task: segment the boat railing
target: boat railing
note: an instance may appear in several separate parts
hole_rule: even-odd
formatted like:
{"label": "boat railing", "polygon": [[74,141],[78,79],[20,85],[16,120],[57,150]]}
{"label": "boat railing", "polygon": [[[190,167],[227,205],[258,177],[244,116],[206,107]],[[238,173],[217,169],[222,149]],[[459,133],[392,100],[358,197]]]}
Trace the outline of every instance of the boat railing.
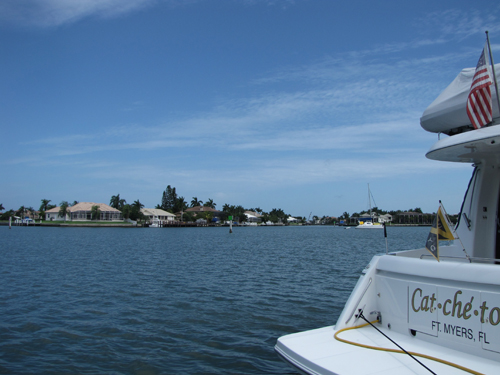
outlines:
{"label": "boat railing", "polygon": [[[489,263],[500,264],[500,259],[491,258],[471,257],[448,256],[440,256],[440,259],[456,259],[460,260],[467,261],[470,263]],[[429,254],[421,254],[420,259],[427,257],[433,257],[433,255]]]}

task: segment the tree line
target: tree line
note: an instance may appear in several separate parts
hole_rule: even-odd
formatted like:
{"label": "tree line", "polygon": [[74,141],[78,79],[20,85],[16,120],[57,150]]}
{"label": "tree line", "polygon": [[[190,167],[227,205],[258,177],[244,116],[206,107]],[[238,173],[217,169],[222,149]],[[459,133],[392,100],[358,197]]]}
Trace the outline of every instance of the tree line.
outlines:
{"label": "tree line", "polygon": [[[214,213],[210,211],[197,212],[196,215],[190,212],[186,212],[186,209],[201,206],[216,209],[217,205],[211,198],[204,202],[196,197],[192,197],[189,205],[185,198],[178,195],[175,187],[168,185],[162,194],[161,203],[157,204],[156,208],[175,214],[182,213],[182,221],[193,221],[196,219],[204,219],[210,222],[214,217]],[[245,208],[241,205],[231,205],[226,203],[222,206],[222,210],[216,215],[222,220],[226,220],[231,216],[234,221],[243,222],[249,220],[244,211],[255,212],[262,215],[261,220],[264,222],[270,221],[274,223],[280,222],[285,223],[290,215],[286,214],[283,210],[274,208],[269,212],[264,212],[260,207],[252,208]]]}
{"label": "tree line", "polygon": [[[212,198],[204,202],[193,196],[189,204],[184,197],[177,194],[176,188],[168,185],[162,194],[161,201],[154,207],[175,214],[181,213],[181,221],[194,221],[201,218],[211,222],[215,213],[208,211],[193,213],[185,211],[189,208],[200,206],[216,209],[217,205]],[[265,212],[260,208],[245,208],[240,205],[230,205],[226,203],[222,206],[222,210],[216,215],[222,220],[227,220],[230,215],[234,221],[243,222],[248,220],[245,211],[255,212],[261,215],[261,221],[266,222],[281,223],[286,224],[290,216],[281,209],[273,208],[270,212]],[[108,205],[121,211],[124,218],[142,222],[146,219],[141,210],[144,206],[138,199],[130,204],[118,194],[112,196]],[[405,211],[399,210],[386,211],[373,206],[372,212],[379,216],[389,214],[395,217],[406,212],[415,212],[423,215],[422,221],[431,222],[435,214],[424,214],[419,206]],[[23,217],[29,212],[35,217],[35,208],[22,206],[17,210],[9,210],[0,215],[0,220],[6,220],[10,217],[15,216]],[[39,210],[39,217],[44,219],[46,211],[56,207],[49,199],[42,199]],[[63,200],[59,205],[59,216],[64,217],[69,213],[69,208],[76,205],[78,201],[71,203]],[[336,224],[336,218],[324,216],[321,218],[315,215],[312,219],[313,223],[319,222],[323,224]],[[351,213],[345,212],[339,216],[337,220],[347,220],[353,217],[359,217],[367,211]],[[98,220],[100,216],[99,206],[95,205],[91,211],[92,220]],[[311,218],[296,217],[302,223],[308,222]],[[456,215],[449,215],[452,222],[456,222]],[[0,203],[0,212],[6,209]]]}

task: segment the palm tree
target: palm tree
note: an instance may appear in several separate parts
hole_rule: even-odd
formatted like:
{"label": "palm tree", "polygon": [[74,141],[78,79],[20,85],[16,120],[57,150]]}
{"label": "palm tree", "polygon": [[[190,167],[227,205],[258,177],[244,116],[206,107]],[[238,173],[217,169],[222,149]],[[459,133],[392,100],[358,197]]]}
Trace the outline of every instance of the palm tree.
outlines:
{"label": "palm tree", "polygon": [[118,203],[120,198],[119,197],[119,193],[118,195],[114,195],[111,197],[109,205],[113,208],[118,209]]}
{"label": "palm tree", "polygon": [[129,219],[131,211],[131,206],[129,204],[125,204],[122,209],[122,214],[124,219]]}
{"label": "palm tree", "polygon": [[132,207],[136,208],[138,212],[139,210],[140,212],[140,209],[144,207],[144,203],[143,205],[139,200],[136,200],[132,205]]}
{"label": "palm tree", "polygon": [[52,201],[47,199],[43,199],[41,200],[41,204],[39,210],[40,211],[47,211],[49,204]]}
{"label": "palm tree", "polygon": [[176,199],[174,208],[174,212],[182,212],[186,209],[188,208],[187,202],[186,202],[184,197],[181,196]]}
{"label": "palm tree", "polygon": [[120,199],[120,194],[115,195],[117,196],[114,195],[111,197],[110,202],[110,206],[121,211],[125,205],[126,204],[126,200],[124,199]]}
{"label": "palm tree", "polygon": [[197,199],[197,197],[193,197],[192,201],[191,202],[191,207],[195,207],[200,206],[204,203],[202,201]]}
{"label": "palm tree", "polygon": [[3,204],[0,203],[0,211],[3,211],[5,209],[3,205]]}
{"label": "palm tree", "polygon": [[91,209],[91,216],[92,220],[98,220],[100,216],[101,211],[100,210],[98,205],[93,205]]}
{"label": "palm tree", "polygon": [[66,218],[67,214],[71,212],[69,209],[69,203],[66,201],[62,201],[60,204],[59,212],[59,216],[62,217],[64,217],[64,221],[66,222]]}
{"label": "palm tree", "polygon": [[204,206],[207,207],[209,207],[215,209],[216,205],[213,200],[214,199],[210,199],[206,202],[205,202]]}
{"label": "palm tree", "polygon": [[208,224],[212,222],[213,217],[213,213],[211,212],[206,212],[205,219],[206,219]]}
{"label": "palm tree", "polygon": [[72,206],[74,206],[79,203],[79,202],[75,200],[71,205]]}
{"label": "palm tree", "polygon": [[16,213],[17,214],[22,218],[24,218],[24,214],[26,210],[25,206],[21,206]]}

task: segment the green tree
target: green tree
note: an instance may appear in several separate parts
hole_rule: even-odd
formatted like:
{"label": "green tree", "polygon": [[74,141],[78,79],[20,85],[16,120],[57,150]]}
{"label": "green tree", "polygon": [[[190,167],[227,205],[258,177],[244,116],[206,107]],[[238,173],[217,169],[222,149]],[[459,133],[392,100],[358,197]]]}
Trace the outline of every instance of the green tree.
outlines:
{"label": "green tree", "polygon": [[262,214],[261,221],[262,219],[262,223],[268,223],[266,222],[270,221],[270,217],[268,213],[264,212]]}
{"label": "green tree", "polygon": [[203,205],[203,201],[197,199],[197,197],[193,197],[191,201],[191,207],[195,207]]}
{"label": "green tree", "polygon": [[141,211],[134,208],[133,209],[131,215],[131,219],[137,221],[145,221],[146,219],[146,217]]}
{"label": "green tree", "polygon": [[236,219],[239,223],[244,222],[247,220],[247,217],[244,212],[245,212],[245,210],[243,206],[239,205],[235,207],[234,206],[233,214],[232,212],[233,218],[234,221]]}
{"label": "green tree", "polygon": [[75,200],[74,201],[71,205],[72,206],[74,206],[78,204],[79,202]]}
{"label": "green tree", "polygon": [[116,194],[118,195],[113,195],[110,200],[110,205],[111,207],[119,210],[122,211],[123,208],[126,203],[126,200],[120,198],[120,194]]}
{"label": "green tree", "polygon": [[122,209],[122,212],[121,210],[124,219],[128,219],[130,218],[131,210],[131,206],[129,204],[125,204]]}
{"label": "green tree", "polygon": [[144,207],[144,203],[143,205],[139,200],[137,200],[131,205],[135,208],[139,211],[140,211],[140,209]]}
{"label": "green tree", "polygon": [[174,213],[176,201],[177,201],[177,196],[175,187],[172,188],[169,184],[163,193],[161,204],[161,209],[162,209],[169,212]]}
{"label": "green tree", "polygon": [[184,211],[188,208],[188,205],[184,197],[180,197],[176,198],[173,210],[174,212],[172,213]]}
{"label": "green tree", "polygon": [[9,217],[13,217],[15,214],[15,213],[12,209],[10,210],[9,210],[0,215],[0,220],[9,220]]}
{"label": "green tree", "polygon": [[47,199],[43,199],[41,200],[41,204],[39,210],[40,211],[44,211],[44,212],[51,208],[49,208],[49,203],[52,201]]}
{"label": "green tree", "polygon": [[270,221],[274,223],[276,223],[281,222],[286,224],[287,222],[287,217],[290,215],[285,214],[285,213],[282,209],[278,209],[274,208],[269,212]]}
{"label": "green tree", "polygon": [[99,220],[101,212],[99,206],[97,205],[93,205],[91,209],[91,219],[94,220]]}
{"label": "green tree", "polygon": [[145,215],[140,211],[140,209],[145,206],[138,200],[137,200],[131,205],[127,204],[123,207],[122,212],[123,215],[125,219],[128,219],[136,221],[142,221],[146,220],[146,219]]}
{"label": "green tree", "polygon": [[3,205],[3,204],[0,203],[0,211],[3,211],[5,209]]}
{"label": "green tree", "polygon": [[207,207],[209,207],[215,209],[216,205],[213,200],[214,199],[210,199],[206,202],[205,202],[204,206]]}
{"label": "green tree", "polygon": [[42,198],[41,203],[39,210],[39,214],[40,218],[45,218],[45,212],[51,208],[53,208],[51,204],[50,206],[49,203],[52,201],[47,199],[43,199]]}
{"label": "green tree", "polygon": [[348,220],[350,216],[348,212],[344,212],[340,217],[340,219]]}
{"label": "green tree", "polygon": [[183,212],[182,217],[182,221],[185,222],[191,222],[195,221],[195,217],[194,217],[193,213],[189,212]]}
{"label": "green tree", "polygon": [[60,204],[59,212],[59,216],[64,218],[65,223],[66,221],[66,217],[70,212],[69,207],[69,203],[66,201],[62,201]]}

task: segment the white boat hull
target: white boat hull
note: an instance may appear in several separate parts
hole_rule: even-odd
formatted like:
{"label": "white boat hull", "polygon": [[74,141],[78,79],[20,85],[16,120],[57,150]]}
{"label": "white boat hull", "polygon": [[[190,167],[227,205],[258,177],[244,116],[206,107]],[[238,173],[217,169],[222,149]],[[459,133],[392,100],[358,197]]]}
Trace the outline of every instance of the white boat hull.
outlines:
{"label": "white boat hull", "polygon": [[[500,278],[500,269],[494,264],[471,264],[467,262],[451,262],[419,259],[421,255],[426,255],[426,250],[416,250],[393,255],[376,256],[360,278],[335,326],[284,336],[278,340],[275,349],[282,358],[298,369],[308,374],[350,374],[358,375],[381,374],[429,374],[428,370],[407,354],[389,352],[382,349],[399,349],[371,325],[342,332],[338,336],[351,342],[375,347],[380,350],[357,346],[337,340],[334,335],[344,328],[360,326],[366,323],[357,316],[360,309],[369,320],[382,319],[374,325],[408,351],[436,358],[440,361],[419,357],[416,358],[437,374],[462,373],[455,365],[485,374],[500,374],[500,289],[498,285]],[[453,248],[442,249],[443,254],[455,252]]]}
{"label": "white boat hull", "polygon": [[359,225],[354,228],[359,229],[383,229],[384,226],[379,224],[374,224],[370,222],[366,222],[364,223]]}

